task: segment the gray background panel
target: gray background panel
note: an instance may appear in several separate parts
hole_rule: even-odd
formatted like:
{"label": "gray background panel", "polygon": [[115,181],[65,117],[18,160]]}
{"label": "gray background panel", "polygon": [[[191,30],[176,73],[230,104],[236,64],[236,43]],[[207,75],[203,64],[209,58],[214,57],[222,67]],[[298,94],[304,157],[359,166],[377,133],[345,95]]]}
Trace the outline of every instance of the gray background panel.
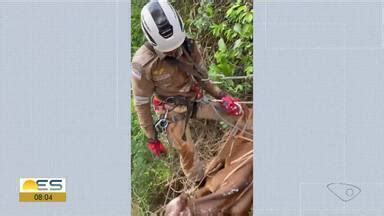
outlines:
{"label": "gray background panel", "polygon": [[[130,121],[129,117],[130,97],[129,63],[130,55],[129,15],[130,7],[128,2],[106,1],[41,2],[7,2],[1,1],[0,6],[0,190],[0,215],[50,215],[74,216],[97,215],[128,215],[130,211],[130,166],[129,162],[130,146]],[[19,177],[65,177],[67,181],[67,203],[18,203]]]}
{"label": "gray background panel", "polygon": [[[256,109],[255,160],[255,184],[254,209],[257,216],[300,215],[305,216],[358,215],[373,216],[384,215],[384,168],[383,164],[384,116],[384,88],[383,3],[379,1],[354,1],[255,1],[255,105]],[[327,184],[340,182],[352,184],[361,188],[361,193],[351,201],[344,202],[331,193],[327,188]]]}

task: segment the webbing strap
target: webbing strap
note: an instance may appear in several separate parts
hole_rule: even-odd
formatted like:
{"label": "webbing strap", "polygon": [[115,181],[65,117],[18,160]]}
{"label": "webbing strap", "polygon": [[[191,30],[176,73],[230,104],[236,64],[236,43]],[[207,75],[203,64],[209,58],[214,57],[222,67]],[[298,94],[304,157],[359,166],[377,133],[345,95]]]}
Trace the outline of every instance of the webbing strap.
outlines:
{"label": "webbing strap", "polygon": [[206,71],[197,64],[192,58],[190,54],[183,45],[182,47],[183,51],[187,59],[191,64],[192,62],[193,68],[195,70],[185,70],[189,73],[195,78],[200,86],[204,85],[203,84],[203,80],[207,80],[208,79],[208,75]]}
{"label": "webbing strap", "polygon": [[153,47],[149,42],[145,42],[144,45],[150,50],[155,53],[155,51]]}

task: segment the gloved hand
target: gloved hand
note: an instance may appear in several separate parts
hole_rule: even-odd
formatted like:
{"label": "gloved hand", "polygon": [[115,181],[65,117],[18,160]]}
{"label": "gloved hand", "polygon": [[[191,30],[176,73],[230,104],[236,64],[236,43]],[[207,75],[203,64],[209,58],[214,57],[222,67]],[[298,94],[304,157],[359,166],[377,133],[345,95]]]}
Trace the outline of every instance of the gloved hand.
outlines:
{"label": "gloved hand", "polygon": [[163,144],[157,139],[149,139],[147,144],[147,148],[151,151],[151,153],[158,157],[161,155],[159,154],[166,153],[166,150]]}
{"label": "gloved hand", "polygon": [[221,104],[226,111],[229,115],[238,116],[242,114],[242,110],[240,105],[237,103],[235,102],[241,101],[237,98],[234,98],[228,95],[221,98]]}

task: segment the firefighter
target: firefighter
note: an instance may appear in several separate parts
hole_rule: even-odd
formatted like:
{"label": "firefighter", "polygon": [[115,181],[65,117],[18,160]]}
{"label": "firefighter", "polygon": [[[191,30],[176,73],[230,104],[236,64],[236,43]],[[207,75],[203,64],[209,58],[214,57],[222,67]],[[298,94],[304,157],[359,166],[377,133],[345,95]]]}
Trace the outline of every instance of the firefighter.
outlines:
{"label": "firefighter", "polygon": [[[180,137],[184,134],[189,118],[224,120],[233,123],[241,113],[240,106],[236,105],[236,100],[215,85],[209,80],[199,48],[196,42],[186,36],[183,26],[183,22],[177,11],[166,1],[151,1],[144,6],[141,12],[141,26],[147,42],[137,50],[132,60],[132,82],[135,107],[141,127],[148,139],[147,144],[148,149],[156,156],[166,152],[164,145],[158,140],[158,130],[164,129],[168,134],[171,129],[180,131]],[[194,146],[188,156],[180,154],[181,166],[186,176],[193,181],[199,181],[203,176],[203,168]],[[223,102],[202,102],[204,92]],[[158,122],[153,121],[151,113],[151,102],[155,111],[160,118]],[[171,140],[168,135],[168,141],[180,153],[180,143]],[[184,157],[192,158],[192,164],[190,159]]]}

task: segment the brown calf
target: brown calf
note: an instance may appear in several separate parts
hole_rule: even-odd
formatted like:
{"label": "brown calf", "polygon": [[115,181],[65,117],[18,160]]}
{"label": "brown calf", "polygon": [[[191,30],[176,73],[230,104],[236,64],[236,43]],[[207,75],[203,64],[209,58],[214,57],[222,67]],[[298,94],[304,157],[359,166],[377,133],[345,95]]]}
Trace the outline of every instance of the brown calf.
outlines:
{"label": "brown calf", "polygon": [[[205,174],[205,182],[198,188],[193,197],[188,197],[184,193],[166,205],[165,215],[174,216],[205,215],[247,215],[252,205],[253,155],[252,116],[252,111],[244,106],[243,108],[244,112],[232,129],[224,137],[224,142],[220,151],[208,165]],[[186,143],[181,145],[187,147],[192,145]]]}

